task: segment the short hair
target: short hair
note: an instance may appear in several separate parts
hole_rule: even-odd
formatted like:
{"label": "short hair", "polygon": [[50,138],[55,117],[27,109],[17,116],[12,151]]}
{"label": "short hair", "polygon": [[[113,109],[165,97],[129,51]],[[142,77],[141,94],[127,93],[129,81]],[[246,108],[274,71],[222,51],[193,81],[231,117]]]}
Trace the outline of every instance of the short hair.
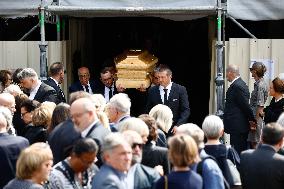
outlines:
{"label": "short hair", "polygon": [[162,64],[158,65],[155,69],[156,71],[161,72],[162,72],[166,71],[168,76],[171,76],[172,74],[172,72],[168,65]]}
{"label": "short hair", "polygon": [[32,122],[34,126],[42,126],[46,128],[48,127],[51,122],[52,113],[45,107],[40,106],[40,107],[35,109],[32,115],[33,115],[32,118]]}
{"label": "short hair", "polygon": [[18,85],[14,84],[12,84],[8,86],[4,89],[3,93],[9,93],[13,95],[16,95],[23,94],[23,92]]}
{"label": "short hair", "polygon": [[114,133],[111,133],[109,134],[103,139],[101,151],[102,151],[102,155],[103,155],[108,152],[110,152],[114,149],[119,146],[124,146],[126,144],[130,146],[128,142],[127,142],[122,134],[118,132]]}
{"label": "short hair", "polygon": [[283,95],[284,91],[284,81],[282,80],[278,77],[276,77],[276,78],[272,80],[272,82],[273,88],[275,92],[282,93]]}
{"label": "short hair", "polygon": [[258,77],[263,77],[266,71],[267,70],[265,65],[261,62],[256,62],[258,61],[254,62],[251,68],[250,69],[251,72],[253,69]]}
{"label": "short hair", "polygon": [[51,64],[49,68],[49,74],[50,76],[54,76],[58,74],[62,71],[64,71],[64,65],[60,62],[55,62]]}
{"label": "short hair", "polygon": [[279,123],[273,122],[271,123],[266,124],[264,128],[262,129],[262,133],[261,138],[263,143],[265,144],[274,145],[278,144],[282,139],[283,141],[284,133],[284,129]]}
{"label": "short hair", "polygon": [[17,76],[20,81],[26,78],[31,78],[38,79],[38,76],[34,69],[30,68],[25,68],[17,74]]}
{"label": "short hair", "polygon": [[204,133],[201,128],[197,125],[193,123],[188,123],[180,125],[177,129],[177,133],[181,134],[185,134],[191,136],[195,141],[199,149],[203,149],[204,147]]}
{"label": "short hair", "polygon": [[[0,128],[4,128],[7,129],[8,123],[5,116],[4,115],[1,110],[2,107],[0,105]],[[6,107],[7,111],[10,111],[7,109]],[[5,108],[4,106],[3,108]]]}
{"label": "short hair", "polygon": [[16,177],[19,179],[30,179],[34,173],[42,167],[42,165],[45,161],[52,160],[53,158],[52,152],[48,144],[41,142],[37,142],[39,143],[35,143],[21,151],[21,152],[16,164]]}
{"label": "short hair", "polygon": [[16,102],[15,106],[16,112],[20,112],[20,110],[22,102],[29,99],[27,95],[23,93],[16,95],[15,98],[15,104]]}
{"label": "short hair", "polygon": [[284,112],[282,112],[279,117],[278,116],[277,123],[279,123],[284,129]]}
{"label": "short hair", "polygon": [[131,102],[131,101],[129,97],[126,93],[120,93],[116,94],[110,99],[109,104],[110,107],[114,107],[117,111],[124,113],[126,113],[130,114]]}
{"label": "short hair", "polygon": [[92,96],[90,97],[94,103],[97,110],[102,111],[104,111],[106,105],[106,101],[103,95],[101,94],[92,94],[94,95],[90,95]]}
{"label": "short hair", "polygon": [[126,119],[121,122],[118,124],[118,128],[119,132],[122,132],[128,130],[132,130],[137,132],[141,137],[145,135],[148,137],[149,133],[149,131],[148,127],[145,122],[138,118],[132,117],[127,119]]}
{"label": "short hair", "polygon": [[13,116],[10,110],[6,107],[0,105],[0,114],[2,114],[5,118],[7,122],[7,130],[12,129],[13,127],[13,122],[12,124]]}
{"label": "short hair", "polygon": [[37,101],[32,100],[28,99],[27,99],[23,101],[20,106],[21,108],[25,108],[27,112],[31,112],[34,111],[38,106],[39,108],[40,103]]}
{"label": "short hair", "polygon": [[19,75],[17,74],[23,70],[23,68],[17,68],[13,73],[12,75],[13,81],[15,84],[20,84],[20,81],[17,75]]}
{"label": "short hair", "polygon": [[171,109],[167,106],[162,104],[159,104],[155,106],[150,110],[149,115],[155,119],[158,127],[159,128],[165,132],[168,133],[168,132],[172,125],[173,121],[172,122],[173,116],[173,114]]}
{"label": "short hair", "polygon": [[236,74],[237,75],[239,75],[239,67],[237,65],[233,64],[229,64],[226,70],[228,73],[229,71]]}
{"label": "short hair", "polygon": [[71,104],[75,101],[80,98],[87,98],[91,96],[91,94],[84,91],[75,91],[77,92],[72,92],[70,95],[69,104]]}
{"label": "short hair", "polygon": [[208,140],[209,139],[216,139],[220,138],[220,134],[221,132],[224,128],[223,121],[218,116],[214,115],[208,115],[204,120],[202,124],[202,129],[204,133]]}
{"label": "short hair", "polygon": [[9,81],[8,75],[10,75],[12,78],[12,75],[11,71],[7,70],[0,70],[0,81],[5,88],[6,83]]}
{"label": "short hair", "polygon": [[85,153],[94,153],[92,152],[97,153],[98,151],[98,146],[96,142],[91,138],[82,138],[84,139],[79,139],[74,145],[72,149],[72,153],[76,155],[76,156],[80,156]]}
{"label": "short hair", "polygon": [[138,116],[138,118],[145,122],[148,127],[149,131],[148,139],[148,143],[152,141],[156,141],[158,137],[158,134],[156,120],[154,118],[147,114],[142,114]]}
{"label": "short hair", "polygon": [[176,135],[174,136],[169,138],[168,144],[169,148],[168,155],[169,153],[169,158],[171,162],[174,166],[189,166],[193,164],[198,162],[199,158],[199,154],[197,145],[193,138],[187,135]]}

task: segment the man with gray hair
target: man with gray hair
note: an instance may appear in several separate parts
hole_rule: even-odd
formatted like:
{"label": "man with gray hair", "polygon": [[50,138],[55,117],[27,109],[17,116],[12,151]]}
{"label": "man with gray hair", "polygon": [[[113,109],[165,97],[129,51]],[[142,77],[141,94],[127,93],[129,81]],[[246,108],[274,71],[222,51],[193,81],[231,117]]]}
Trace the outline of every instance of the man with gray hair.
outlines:
{"label": "man with gray hair", "polygon": [[112,123],[114,124],[110,126],[112,127],[111,128],[112,132],[114,132],[118,131],[118,124],[124,120],[129,118],[131,117],[130,115],[131,101],[127,94],[125,93],[117,93],[119,94],[115,94],[110,100],[108,104],[108,116],[111,124]]}
{"label": "man with gray hair", "polygon": [[2,106],[8,108],[10,110],[10,114],[9,115],[5,114],[5,117],[8,122],[7,130],[9,134],[16,135],[16,133],[15,129],[12,124],[13,116],[16,110],[15,107],[15,97],[9,93],[1,93],[0,96],[0,106]]}
{"label": "man with gray hair", "polygon": [[8,124],[9,120],[7,120],[7,117],[12,117],[11,113],[8,108],[1,106],[0,107],[0,165],[1,169],[0,174],[0,188],[2,188],[11,180],[15,177],[16,163],[17,160],[20,153],[22,149],[26,148],[29,144],[28,140],[22,137],[18,136],[9,135],[7,131]]}
{"label": "man with gray hair", "polygon": [[226,133],[230,134],[230,143],[236,150],[240,154],[242,151],[247,149],[248,145],[247,141],[248,135],[250,129],[256,128],[256,121],[252,110],[249,104],[250,93],[248,87],[245,82],[241,79],[238,66],[232,64],[227,66],[226,73],[226,78],[231,84],[226,93],[226,100],[225,104],[223,122],[224,120],[224,128]]}
{"label": "man with gray hair", "polygon": [[98,173],[94,176],[92,184],[92,189],[128,189],[126,180],[127,172],[130,169],[132,157],[132,151],[131,147],[124,137],[121,133],[111,133],[103,139],[102,150],[102,158],[104,162],[100,169]]}
{"label": "man with gray hair", "polygon": [[37,100],[39,102],[49,101],[53,102],[57,104],[59,103],[59,100],[56,93],[55,89],[48,85],[38,79],[38,76],[34,69],[30,68],[26,68],[17,74],[17,76],[20,81],[20,85],[29,92],[29,99],[33,100]]}
{"label": "man with gray hair", "polygon": [[[209,158],[207,158],[208,156],[204,150],[204,132],[195,124],[191,123],[187,123],[187,124],[180,125],[177,129],[176,135],[177,134],[183,134],[191,136],[195,141],[199,149],[199,155],[202,160],[202,161],[192,167],[192,169],[199,173],[202,177],[203,179],[203,189],[209,189],[214,188],[223,189],[225,188],[224,183],[222,171],[220,169],[217,163],[213,160]],[[198,168],[200,165],[202,165],[201,169],[201,173],[200,174]]]}

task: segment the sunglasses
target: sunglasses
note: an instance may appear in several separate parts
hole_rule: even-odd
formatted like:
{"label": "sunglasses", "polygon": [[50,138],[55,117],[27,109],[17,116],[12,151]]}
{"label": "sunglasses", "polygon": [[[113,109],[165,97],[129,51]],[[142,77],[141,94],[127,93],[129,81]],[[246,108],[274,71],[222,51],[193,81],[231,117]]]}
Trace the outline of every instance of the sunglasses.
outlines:
{"label": "sunglasses", "polygon": [[132,149],[134,149],[138,146],[141,150],[143,148],[144,144],[142,143],[133,143],[132,145]]}

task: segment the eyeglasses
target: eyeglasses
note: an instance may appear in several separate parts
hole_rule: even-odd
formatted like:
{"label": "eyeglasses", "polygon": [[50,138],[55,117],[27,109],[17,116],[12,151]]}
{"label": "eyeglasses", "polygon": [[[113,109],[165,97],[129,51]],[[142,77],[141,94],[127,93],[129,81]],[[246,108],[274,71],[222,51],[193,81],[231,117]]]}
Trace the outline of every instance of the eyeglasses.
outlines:
{"label": "eyeglasses", "polygon": [[21,113],[21,117],[22,119],[25,115],[26,114],[30,112],[23,112],[25,113]]}
{"label": "eyeglasses", "polygon": [[142,143],[133,143],[131,147],[133,148],[131,149],[134,149],[138,146],[141,150],[143,148],[144,144]]}

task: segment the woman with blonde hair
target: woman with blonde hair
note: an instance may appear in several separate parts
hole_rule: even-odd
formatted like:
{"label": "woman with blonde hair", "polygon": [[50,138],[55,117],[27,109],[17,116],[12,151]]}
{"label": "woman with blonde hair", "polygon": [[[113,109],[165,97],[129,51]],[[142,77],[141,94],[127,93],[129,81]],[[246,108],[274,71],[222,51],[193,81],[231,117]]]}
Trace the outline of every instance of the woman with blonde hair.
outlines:
{"label": "woman with blonde hair", "polygon": [[53,157],[52,152],[48,144],[44,143],[35,143],[22,151],[17,161],[16,168],[16,178],[10,181],[3,189],[44,189],[43,185],[47,180],[52,168],[53,161]]}
{"label": "woman with blonde hair", "polygon": [[186,135],[178,134],[170,138],[168,143],[169,147],[168,155],[171,162],[173,166],[172,172],[167,176],[162,177],[158,180],[156,185],[156,189],[165,189],[163,188],[172,189],[176,188],[181,189],[202,189],[203,183],[201,176],[197,174],[197,173],[190,169],[190,166],[200,161],[198,149],[197,145],[192,137]]}

